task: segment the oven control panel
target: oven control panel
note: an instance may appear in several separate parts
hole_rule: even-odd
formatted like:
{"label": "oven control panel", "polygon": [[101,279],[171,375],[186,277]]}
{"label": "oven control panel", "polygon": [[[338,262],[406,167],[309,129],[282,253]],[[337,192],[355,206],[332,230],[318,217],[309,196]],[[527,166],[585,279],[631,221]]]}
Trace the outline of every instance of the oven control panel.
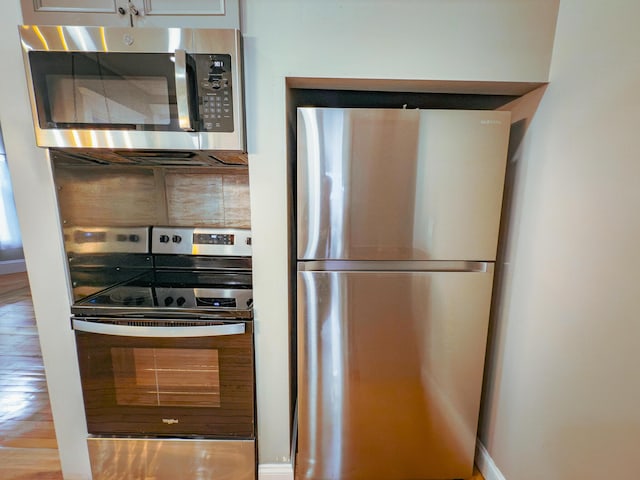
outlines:
{"label": "oven control panel", "polygon": [[149,253],[149,227],[90,227],[75,226],[63,228],[63,234],[66,253],[83,254],[126,253]]}
{"label": "oven control panel", "polygon": [[251,231],[246,229],[190,228],[167,227],[153,227],[151,237],[152,237],[151,248],[152,253],[161,254],[170,254],[224,256],[251,256]]}
{"label": "oven control panel", "polygon": [[253,306],[252,289],[212,288],[182,288],[156,287],[155,292],[158,306],[169,308],[179,308],[230,309],[235,310],[248,309]]}

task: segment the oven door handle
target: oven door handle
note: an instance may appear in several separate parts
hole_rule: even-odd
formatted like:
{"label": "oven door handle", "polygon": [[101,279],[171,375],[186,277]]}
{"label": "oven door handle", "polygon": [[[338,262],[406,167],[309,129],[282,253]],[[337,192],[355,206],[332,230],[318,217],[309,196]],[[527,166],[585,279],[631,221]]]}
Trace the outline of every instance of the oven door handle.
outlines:
{"label": "oven door handle", "polygon": [[195,337],[218,336],[241,335],[246,332],[246,327],[245,323],[237,323],[217,325],[170,327],[142,326],[136,326],[109,324],[73,319],[72,323],[74,330],[91,333],[110,335],[136,337],[172,337],[176,338]]}
{"label": "oven door handle", "polygon": [[192,117],[190,109],[190,104],[188,84],[187,59],[187,54],[185,50],[177,49],[175,52],[175,76],[176,102],[178,114],[179,127],[185,131],[193,131]]}

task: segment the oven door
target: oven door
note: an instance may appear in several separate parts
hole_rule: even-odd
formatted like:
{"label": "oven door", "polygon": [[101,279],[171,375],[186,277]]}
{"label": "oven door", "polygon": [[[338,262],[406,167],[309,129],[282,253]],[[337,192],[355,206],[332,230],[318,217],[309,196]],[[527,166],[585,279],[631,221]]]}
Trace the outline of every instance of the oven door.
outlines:
{"label": "oven door", "polygon": [[155,437],[254,438],[254,392],[253,331],[252,322],[209,322],[215,324],[205,325],[200,321],[134,319],[124,320],[74,318],[73,322],[76,338],[85,408],[89,433],[99,435],[151,436]]}

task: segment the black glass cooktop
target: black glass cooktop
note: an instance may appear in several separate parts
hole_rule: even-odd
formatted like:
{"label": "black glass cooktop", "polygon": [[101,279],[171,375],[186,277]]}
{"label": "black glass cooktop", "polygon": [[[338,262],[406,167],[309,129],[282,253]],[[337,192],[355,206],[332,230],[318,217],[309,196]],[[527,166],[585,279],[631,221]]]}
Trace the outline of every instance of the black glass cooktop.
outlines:
{"label": "black glass cooktop", "polygon": [[223,318],[251,318],[253,302],[251,284],[251,274],[246,272],[217,272],[162,270],[155,270],[146,272],[135,277],[77,300],[72,307],[72,313],[78,316],[164,316],[195,316]]}

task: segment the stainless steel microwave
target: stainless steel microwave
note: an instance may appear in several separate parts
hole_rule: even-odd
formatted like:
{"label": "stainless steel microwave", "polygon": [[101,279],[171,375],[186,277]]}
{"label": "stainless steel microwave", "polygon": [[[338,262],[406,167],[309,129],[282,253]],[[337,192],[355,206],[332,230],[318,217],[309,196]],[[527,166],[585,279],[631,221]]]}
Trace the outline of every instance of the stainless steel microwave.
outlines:
{"label": "stainless steel microwave", "polygon": [[238,30],[229,29],[131,28],[23,25],[19,27],[37,141],[38,146],[77,149],[195,150],[245,153],[245,142],[241,37]]}

